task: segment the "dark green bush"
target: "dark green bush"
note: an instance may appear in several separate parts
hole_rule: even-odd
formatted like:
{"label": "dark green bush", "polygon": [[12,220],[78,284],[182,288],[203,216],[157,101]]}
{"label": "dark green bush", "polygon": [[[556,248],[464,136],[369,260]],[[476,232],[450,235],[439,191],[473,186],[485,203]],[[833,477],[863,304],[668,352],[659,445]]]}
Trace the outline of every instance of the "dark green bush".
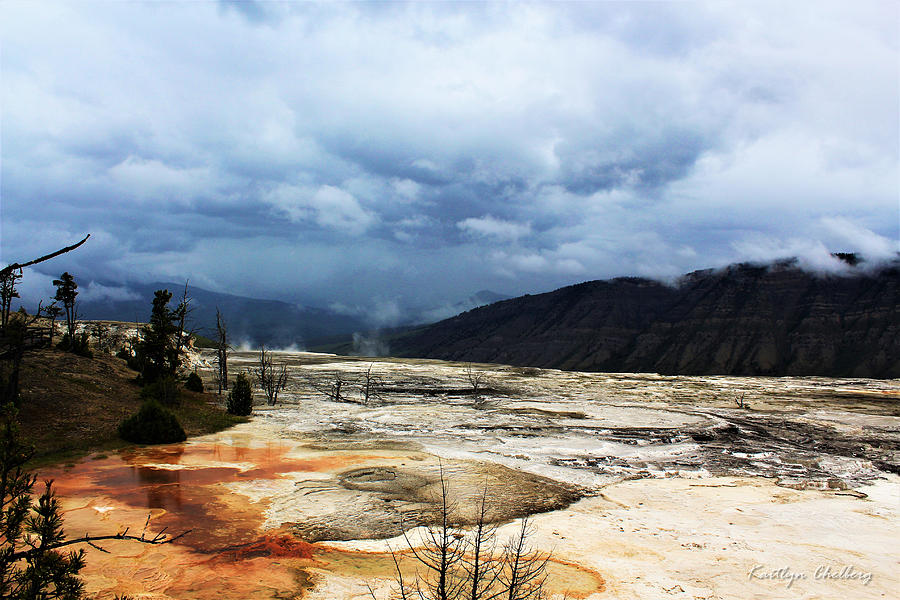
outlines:
{"label": "dark green bush", "polygon": [[180,403],[180,398],[177,383],[174,377],[163,377],[144,387],[141,391],[141,398],[145,400],[154,400],[165,406],[178,406]]}
{"label": "dark green bush", "polygon": [[173,413],[163,407],[157,402],[153,400],[147,400],[141,407],[138,413],[124,420],[118,428],[118,433],[121,438],[130,442],[144,444],[158,444],[180,442],[186,440],[186,434]]}
{"label": "dark green bush", "polygon": [[242,373],[237,376],[234,382],[232,390],[229,394],[227,400],[227,411],[232,414],[242,416],[250,415],[252,411],[252,392],[249,379]]}
{"label": "dark green bush", "polygon": [[201,379],[196,372],[192,372],[188,377],[184,386],[188,390],[196,392],[204,392],[203,384]]}

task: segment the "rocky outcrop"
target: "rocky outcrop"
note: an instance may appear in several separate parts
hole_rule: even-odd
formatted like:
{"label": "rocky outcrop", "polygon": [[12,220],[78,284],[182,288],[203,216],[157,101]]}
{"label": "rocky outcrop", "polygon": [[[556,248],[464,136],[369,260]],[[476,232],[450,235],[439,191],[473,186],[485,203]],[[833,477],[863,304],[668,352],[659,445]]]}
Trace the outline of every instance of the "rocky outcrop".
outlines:
{"label": "rocky outcrop", "polygon": [[900,267],[897,262],[874,271],[855,266],[840,274],[812,274],[787,261],[771,265],[734,265],[724,269],[693,272],[672,286],[645,279],[629,278],[587,282],[539,295],[520,297],[472,310],[447,320],[403,334],[390,341],[395,355],[607,372],[656,372],[666,374],[808,375],[891,378],[900,377],[900,313],[899,309]]}

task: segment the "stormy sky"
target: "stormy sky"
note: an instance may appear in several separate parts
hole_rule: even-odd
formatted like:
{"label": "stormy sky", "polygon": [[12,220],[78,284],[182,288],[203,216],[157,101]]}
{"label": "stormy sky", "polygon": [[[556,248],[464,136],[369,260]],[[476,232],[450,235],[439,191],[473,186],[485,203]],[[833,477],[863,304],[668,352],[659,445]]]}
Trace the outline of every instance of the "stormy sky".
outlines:
{"label": "stormy sky", "polygon": [[67,268],[98,294],[125,295],[131,281],[184,281],[216,291],[356,310],[398,310],[413,304],[436,305],[487,289],[511,295],[538,292],[585,280],[625,275],[667,278],[695,269],[795,255],[814,268],[829,268],[829,250],[857,251],[878,258],[897,252],[900,235],[898,148],[899,9],[895,2],[579,3],[488,3],[6,2],[0,4],[2,143],[2,262],[26,259],[92,234],[87,245],[28,274],[34,290]]}

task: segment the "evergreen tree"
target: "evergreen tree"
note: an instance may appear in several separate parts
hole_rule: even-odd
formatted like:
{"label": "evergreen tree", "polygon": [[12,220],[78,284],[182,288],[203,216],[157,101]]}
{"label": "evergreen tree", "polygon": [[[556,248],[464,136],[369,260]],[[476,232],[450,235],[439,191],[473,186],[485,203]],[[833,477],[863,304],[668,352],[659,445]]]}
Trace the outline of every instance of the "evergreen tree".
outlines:
{"label": "evergreen tree", "polygon": [[44,491],[34,503],[31,495],[37,478],[24,468],[34,453],[33,449],[19,441],[15,422],[16,410],[8,404],[0,408],[0,600],[82,600],[84,586],[78,575],[85,563],[83,550],[63,551],[65,547],[86,543],[104,551],[96,543],[105,540],[127,540],[154,545],[168,544],[187,534],[188,530],[176,536],[167,536],[164,532],[146,535],[146,528],[139,536],[127,534],[128,529],[116,534],[94,536],[88,535],[68,540],[64,534],[60,505],[52,488],[52,481],[46,481]]}
{"label": "evergreen tree", "polygon": [[179,364],[179,357],[174,337],[178,330],[176,318],[176,312],[168,308],[168,303],[173,295],[167,290],[157,290],[154,297],[152,310],[149,324],[142,329],[142,338],[137,346],[138,361],[140,368],[140,376],[143,384],[153,383],[159,379],[174,376]]}
{"label": "evergreen tree", "polygon": [[252,393],[250,381],[245,374],[240,373],[234,381],[233,390],[229,394],[227,400],[227,411],[232,414],[242,416],[250,415],[252,411]]}
{"label": "evergreen tree", "polygon": [[71,274],[64,272],[59,279],[52,282],[58,288],[54,299],[62,303],[65,311],[68,338],[72,344],[75,339],[76,316],[75,305],[75,299],[78,294],[77,289],[78,286]]}
{"label": "evergreen tree", "polygon": [[57,549],[66,544],[59,504],[49,481],[36,504],[32,504],[31,494],[36,478],[22,468],[34,451],[17,441],[14,412],[8,405],[3,412],[3,428],[0,432],[0,484],[2,495],[2,509],[0,513],[0,598],[21,599],[48,599],[77,600],[82,597],[83,584],[77,576],[84,565],[83,551],[64,552]]}

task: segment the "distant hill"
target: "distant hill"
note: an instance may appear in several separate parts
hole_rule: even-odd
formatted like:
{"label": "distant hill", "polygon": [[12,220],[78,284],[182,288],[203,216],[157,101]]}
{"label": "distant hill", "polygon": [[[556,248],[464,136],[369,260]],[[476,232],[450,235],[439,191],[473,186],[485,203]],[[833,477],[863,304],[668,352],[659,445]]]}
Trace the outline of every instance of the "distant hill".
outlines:
{"label": "distant hill", "polygon": [[[191,314],[193,325],[200,333],[211,337],[215,329],[216,306],[226,318],[230,340],[235,344],[246,343],[253,346],[263,343],[274,347],[305,346],[312,340],[338,335],[349,335],[356,331],[364,331],[369,327],[358,318],[319,308],[305,307],[280,301],[250,298],[213,292],[189,285],[188,291],[194,310]],[[149,318],[153,295],[156,289],[167,289],[174,294],[170,306],[174,307],[183,292],[184,284],[158,282],[149,284],[131,284],[128,289],[135,297],[123,300],[108,299],[79,301],[78,309],[80,318],[146,322]]]}
{"label": "distant hill", "polygon": [[721,270],[698,271],[685,276],[674,286],[639,278],[622,278],[578,284],[544,294],[519,297],[475,309],[438,323],[396,334],[389,341],[392,355],[607,372],[655,372],[666,374],[810,375],[900,378],[900,269],[897,262],[874,271],[848,265],[846,273],[819,275],[799,269],[793,260],[770,265],[737,264]]}

